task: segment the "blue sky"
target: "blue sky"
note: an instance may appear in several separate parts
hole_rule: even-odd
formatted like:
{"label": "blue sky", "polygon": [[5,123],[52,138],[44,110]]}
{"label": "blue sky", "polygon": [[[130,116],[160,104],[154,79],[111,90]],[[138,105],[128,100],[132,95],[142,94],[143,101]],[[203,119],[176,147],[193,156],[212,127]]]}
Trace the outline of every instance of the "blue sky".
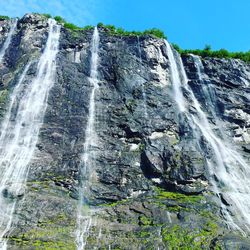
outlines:
{"label": "blue sky", "polygon": [[94,25],[100,22],[107,24],[113,24],[124,28],[128,30],[142,30],[154,27],[162,29],[167,36],[170,42],[177,43],[183,48],[203,48],[205,44],[210,44],[213,49],[225,48],[232,51],[246,51],[250,50],[250,23],[249,18],[250,4],[250,0],[153,0],[55,0],[0,0],[0,14],[19,17],[28,12],[50,13],[53,15],[60,15],[69,21],[81,26],[84,26],[89,24]]}

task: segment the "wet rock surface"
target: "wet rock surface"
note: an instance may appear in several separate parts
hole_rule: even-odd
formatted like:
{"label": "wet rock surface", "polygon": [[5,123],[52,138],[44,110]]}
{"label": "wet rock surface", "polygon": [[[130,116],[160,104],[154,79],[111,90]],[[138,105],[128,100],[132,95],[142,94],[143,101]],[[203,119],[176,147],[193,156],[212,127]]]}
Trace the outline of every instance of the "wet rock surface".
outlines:
{"label": "wet rock surface", "polygon": [[[205,142],[200,142],[202,149],[198,147],[195,138],[195,133],[187,122],[187,117],[179,116],[177,105],[174,101],[169,68],[169,62],[164,41],[150,36],[137,37],[133,36],[124,37],[110,35],[107,31],[100,29],[99,65],[98,70],[99,88],[96,94],[96,120],[95,125],[97,140],[94,151],[96,160],[92,175],[90,188],[86,198],[93,212],[93,222],[87,242],[86,249],[157,249],[172,249],[187,246],[191,249],[247,249],[250,243],[247,237],[243,237],[239,232],[229,230],[220,212],[221,197],[216,197],[210,187],[210,179],[205,157],[212,154]],[[12,231],[8,235],[10,249],[75,249],[75,235],[80,163],[84,147],[85,131],[87,123],[91,85],[89,80],[90,70],[90,49],[93,30],[75,31],[62,28],[57,63],[56,81],[50,92],[47,108],[36,149],[30,168],[25,191],[16,194],[8,190],[7,194],[18,196]],[[202,82],[198,79],[197,71],[191,56],[185,56],[183,60],[191,88],[213,125],[215,114],[228,139],[233,141],[237,148],[249,163],[250,155],[250,109],[249,105],[250,91],[250,66],[238,60],[230,60],[207,58],[202,60],[205,76]],[[10,46],[0,67],[0,112],[2,117],[8,105],[9,96],[27,62],[34,60],[28,72],[28,79],[32,79],[36,73],[36,63],[43,50],[48,34],[47,18],[37,15],[27,15],[19,20]],[[8,29],[8,21],[0,21],[0,45],[4,42]],[[145,106],[143,102],[142,84],[147,98],[147,116],[145,116]],[[213,127],[216,132],[220,134],[219,128]]]}

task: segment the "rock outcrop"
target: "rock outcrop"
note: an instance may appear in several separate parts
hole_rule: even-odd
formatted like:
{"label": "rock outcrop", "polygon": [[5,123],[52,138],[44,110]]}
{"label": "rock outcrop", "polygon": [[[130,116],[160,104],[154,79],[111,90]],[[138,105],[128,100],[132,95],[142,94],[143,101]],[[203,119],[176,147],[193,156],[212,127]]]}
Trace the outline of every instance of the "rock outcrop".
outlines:
{"label": "rock outcrop", "polygon": [[[187,117],[181,115],[173,97],[173,89],[170,76],[170,65],[164,40],[146,35],[141,37],[112,35],[106,30],[100,27],[99,65],[98,69],[99,87],[95,95],[96,115],[95,129],[99,140],[95,148],[96,163],[92,175],[90,188],[86,197],[92,212],[93,221],[87,240],[86,249],[218,249],[250,249],[250,240],[239,231],[229,228],[221,211],[221,203],[230,208],[230,201],[222,193],[219,198],[211,188],[211,180],[218,181],[215,176],[211,176],[205,158],[213,153],[205,140],[197,144],[196,133],[187,121]],[[30,166],[26,185],[20,194],[11,189],[6,189],[5,195],[10,199],[17,199],[12,229],[8,234],[9,249],[76,249],[75,242],[76,215],[81,158],[83,151],[88,114],[91,85],[89,80],[90,70],[90,49],[93,30],[85,30],[73,31],[62,27],[57,63],[56,80],[49,94],[47,108],[36,149]],[[250,65],[241,61],[210,58],[202,59],[204,79],[199,79],[197,66],[192,55],[183,57],[183,61],[191,87],[216,134],[225,140],[229,140],[250,166],[250,87]],[[33,15],[26,15],[18,21],[17,27],[0,68],[0,114],[3,119],[11,93],[27,62],[33,61],[26,77],[31,80],[36,74],[37,62],[44,48],[48,34],[48,26],[46,17]],[[9,29],[9,21],[0,21],[0,47],[4,42]],[[145,115],[145,100],[142,90],[143,84],[146,96],[147,117]],[[190,102],[189,111],[191,116],[194,111]]]}

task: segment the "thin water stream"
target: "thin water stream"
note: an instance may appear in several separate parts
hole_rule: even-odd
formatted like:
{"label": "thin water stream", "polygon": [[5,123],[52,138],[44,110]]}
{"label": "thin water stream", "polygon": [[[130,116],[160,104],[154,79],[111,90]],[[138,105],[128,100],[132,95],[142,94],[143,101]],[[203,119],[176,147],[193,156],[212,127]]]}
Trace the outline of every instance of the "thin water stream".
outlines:
{"label": "thin water stream", "polygon": [[96,108],[95,99],[96,92],[99,87],[98,82],[98,63],[99,59],[98,55],[99,47],[99,33],[97,28],[95,27],[93,34],[91,48],[91,63],[90,67],[91,69],[90,76],[89,80],[92,86],[89,102],[89,112],[86,130],[85,131],[85,136],[84,151],[82,156],[80,174],[79,200],[78,206],[77,221],[76,242],[78,250],[81,250],[85,248],[87,239],[92,222],[91,211],[88,209],[85,198],[89,188],[89,183],[91,176],[91,172],[95,167],[95,155],[94,146],[96,142],[95,119]]}
{"label": "thin water stream", "polygon": [[0,179],[0,249],[6,249],[7,243],[4,237],[10,230],[14,211],[18,198],[23,196],[25,192],[25,185],[31,161],[37,144],[40,127],[42,126],[43,120],[47,105],[47,101],[49,92],[54,83],[54,79],[56,70],[56,57],[58,50],[60,31],[60,26],[56,25],[55,20],[49,19],[49,33],[46,45],[43,53],[40,58],[37,68],[37,74],[33,80],[27,85],[23,86],[30,63],[27,64],[20,78],[11,95],[8,110],[1,125],[0,146],[0,170],[1,174]]}

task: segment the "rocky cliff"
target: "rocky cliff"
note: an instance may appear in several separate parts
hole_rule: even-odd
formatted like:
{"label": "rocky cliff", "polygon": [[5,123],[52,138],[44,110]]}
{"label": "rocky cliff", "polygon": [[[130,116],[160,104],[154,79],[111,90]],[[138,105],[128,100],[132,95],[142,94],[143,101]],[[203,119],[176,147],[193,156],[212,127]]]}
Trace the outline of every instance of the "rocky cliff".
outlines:
{"label": "rocky cliff", "polygon": [[[10,229],[4,236],[8,241],[8,249],[76,249],[77,206],[79,199],[79,186],[82,181],[86,186],[84,197],[85,205],[81,208],[89,211],[91,222],[84,235],[85,249],[249,249],[250,245],[247,219],[250,215],[249,203],[250,193],[236,189],[241,185],[246,187],[250,179],[249,170],[245,168],[250,166],[250,87],[250,65],[241,61],[210,58],[201,59],[191,55],[183,56],[182,60],[188,80],[188,87],[180,86],[186,107],[185,113],[180,111],[175,99],[176,91],[173,85],[173,72],[168,50],[165,41],[151,36],[120,36],[112,35],[104,28],[99,28],[98,71],[98,88],[95,93],[95,133],[92,148],[94,157],[85,176],[80,171],[82,163],[90,106],[89,102],[92,89],[91,74],[91,48],[93,29],[74,31],[61,27],[58,53],[56,57],[56,71],[53,85],[48,94],[46,108],[35,149],[28,167],[28,174],[25,184],[26,188],[16,195],[12,195],[7,185],[4,190],[5,198],[16,202]],[[40,58],[44,51],[49,32],[48,18],[38,15],[26,15],[18,21],[0,68],[0,102],[1,121],[4,121],[13,92],[28,62],[30,66],[25,75],[24,87],[28,87],[31,80],[36,77]],[[11,27],[11,20],[0,21],[0,47],[3,47]],[[204,120],[199,114],[197,100],[211,130],[209,138],[199,125]],[[222,148],[229,148],[224,155],[223,163],[219,163],[215,145],[223,156]],[[177,64],[177,69],[181,71],[182,62],[178,58],[177,52],[173,51]],[[218,167],[226,165],[226,174]],[[240,193],[244,193],[245,199],[241,198]],[[182,73],[179,80],[185,80]],[[235,187],[228,184],[235,182]]]}

